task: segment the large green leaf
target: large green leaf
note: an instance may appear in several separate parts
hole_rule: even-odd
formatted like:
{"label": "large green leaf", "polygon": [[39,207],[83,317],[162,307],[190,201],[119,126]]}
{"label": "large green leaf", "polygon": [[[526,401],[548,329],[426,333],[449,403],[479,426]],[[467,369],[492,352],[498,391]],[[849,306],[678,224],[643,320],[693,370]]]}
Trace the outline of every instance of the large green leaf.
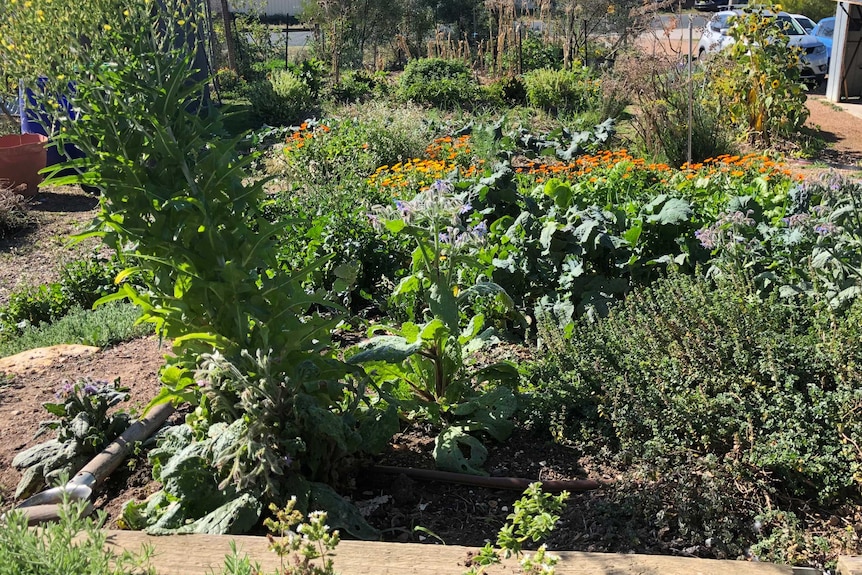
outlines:
{"label": "large green leaf", "polygon": [[384,335],[382,336],[377,336],[360,345],[364,349],[358,353],[349,358],[348,362],[352,364],[359,364],[376,361],[381,361],[389,363],[400,363],[421,349],[422,343],[418,341],[409,344],[406,339],[400,336],[390,335]]}
{"label": "large green leaf", "polygon": [[[690,220],[693,214],[693,211],[688,201],[680,198],[667,198],[664,196],[660,196],[644,208],[646,209],[653,209],[661,205],[660,211],[647,216],[647,222],[663,225],[674,225],[683,223]],[[660,198],[662,202],[656,202]]]}
{"label": "large green leaf", "polygon": [[[466,428],[459,426],[449,426],[444,428],[435,440],[434,455],[435,463],[439,469],[449,471],[474,475],[488,475],[481,467],[485,463],[488,454],[487,450],[478,439],[468,434]],[[469,452],[469,458],[464,455],[465,450]]]}
{"label": "large green leaf", "polygon": [[322,510],[327,512],[327,524],[333,529],[342,530],[359,539],[366,540],[380,540],[380,532],[368,524],[356,507],[345,499],[326,484],[315,482],[311,483],[308,507],[310,511]]}
{"label": "large green leaf", "polygon": [[517,408],[517,399],[512,390],[504,386],[498,386],[492,390],[453,409],[453,414],[459,416],[465,416],[463,425],[473,431],[485,431],[498,441],[503,441],[508,438],[514,427],[511,419]]}

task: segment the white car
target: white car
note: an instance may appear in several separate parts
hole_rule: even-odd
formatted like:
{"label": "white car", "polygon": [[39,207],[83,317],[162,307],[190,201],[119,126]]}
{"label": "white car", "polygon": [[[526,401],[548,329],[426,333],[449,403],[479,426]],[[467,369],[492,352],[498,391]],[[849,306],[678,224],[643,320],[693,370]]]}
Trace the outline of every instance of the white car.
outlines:
{"label": "white car", "polygon": [[797,22],[804,30],[806,34],[812,34],[813,29],[816,25],[815,22],[806,16],[799,14],[790,14],[791,18]]}
{"label": "white car", "polygon": [[[823,81],[828,70],[829,51],[816,37],[807,34],[799,23],[789,14],[784,11],[773,15],[784,24],[785,32],[789,39],[788,45],[800,48],[802,52],[799,64],[802,80],[808,83],[819,83]],[[728,33],[734,19],[743,14],[743,10],[727,10],[716,13],[708,22],[698,43],[696,51],[698,58],[702,58],[706,55],[719,52],[732,45],[735,41]]]}

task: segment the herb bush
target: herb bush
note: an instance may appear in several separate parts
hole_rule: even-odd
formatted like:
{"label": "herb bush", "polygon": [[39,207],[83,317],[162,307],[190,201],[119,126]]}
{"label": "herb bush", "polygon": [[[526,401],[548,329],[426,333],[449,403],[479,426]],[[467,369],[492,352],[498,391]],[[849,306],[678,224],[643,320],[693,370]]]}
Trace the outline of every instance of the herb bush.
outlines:
{"label": "herb bush", "polygon": [[255,113],[263,123],[270,125],[289,125],[307,114],[312,104],[312,97],[310,87],[293,73],[286,70],[273,70],[266,80],[259,80],[248,85],[247,96],[251,103]]}
{"label": "herb bush", "polygon": [[0,575],[67,575],[72,572],[81,575],[122,575],[141,574],[152,575],[156,572],[147,566],[152,552],[145,547],[137,554],[128,552],[116,553],[109,549],[107,531],[103,530],[107,520],[107,514],[102,510],[97,511],[96,516],[91,518],[83,517],[87,501],[74,502],[65,502],[59,507],[59,521],[47,523],[39,529],[29,528],[26,515],[12,510],[5,518],[4,527],[0,532]]}
{"label": "herb bush", "polygon": [[856,302],[846,315],[838,315],[814,299],[802,299],[793,307],[774,294],[763,300],[757,297],[749,279],[735,274],[713,282],[700,278],[672,274],[648,288],[634,291],[605,318],[594,323],[578,322],[571,337],[563,341],[547,330],[545,339],[550,347],[545,373],[536,378],[535,397],[547,407],[564,405],[564,410],[548,411],[544,423],[559,440],[583,445],[607,443],[621,461],[647,463],[663,469],[690,463],[696,458],[727,469],[729,473],[782,499],[797,497],[834,505],[859,494],[858,476],[862,460],[857,450],[862,424],[854,409],[862,397],[857,365],[862,357],[862,341],[859,337],[862,303]]}
{"label": "herb bush", "polygon": [[573,70],[564,70],[540,69],[525,73],[523,77],[528,102],[531,106],[555,113],[563,112],[568,113],[577,113],[598,108],[601,102],[601,91],[599,85],[593,78],[589,69],[585,67]]}
{"label": "herb bush", "polygon": [[462,61],[437,58],[422,58],[409,61],[399,80],[397,95],[403,100],[434,106],[446,109],[464,107],[468,108],[473,106],[479,93],[479,86],[468,66]]}
{"label": "herb bush", "polygon": [[139,311],[134,305],[117,302],[98,307],[94,310],[72,307],[65,315],[49,324],[34,325],[21,329],[16,336],[7,340],[0,340],[0,357],[11,355],[31,349],[61,344],[79,344],[105,347],[151,334],[153,331],[152,326],[138,323]]}

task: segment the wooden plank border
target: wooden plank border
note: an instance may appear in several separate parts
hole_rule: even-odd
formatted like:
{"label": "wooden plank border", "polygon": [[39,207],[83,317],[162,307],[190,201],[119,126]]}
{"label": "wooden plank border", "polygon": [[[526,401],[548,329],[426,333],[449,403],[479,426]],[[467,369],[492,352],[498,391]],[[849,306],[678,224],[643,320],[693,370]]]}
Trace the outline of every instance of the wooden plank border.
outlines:
{"label": "wooden plank border", "polygon": [[[279,558],[268,549],[268,541],[263,537],[241,536],[187,535],[161,537],[149,536],[141,532],[108,530],[108,543],[116,550],[139,551],[143,545],[152,546],[155,552],[152,564],[160,575],[191,575],[220,574],[225,556],[230,553],[230,542],[234,541],[238,549],[259,563],[266,574],[279,567]],[[469,555],[476,552],[475,548],[426,544],[342,541],[338,547],[334,559],[335,570],[342,575],[461,575],[465,571]],[[558,575],[791,575],[794,570],[788,566],[739,561],[624,554],[589,553],[565,551],[555,553],[562,558],[556,569]],[[516,562],[510,561],[488,570],[489,575],[513,575],[521,572]]]}

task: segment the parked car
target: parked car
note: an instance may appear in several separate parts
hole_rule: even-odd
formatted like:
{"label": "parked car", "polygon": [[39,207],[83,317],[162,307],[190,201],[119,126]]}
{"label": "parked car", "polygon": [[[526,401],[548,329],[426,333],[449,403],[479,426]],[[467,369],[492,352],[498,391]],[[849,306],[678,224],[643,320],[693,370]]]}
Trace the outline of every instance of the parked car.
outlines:
{"label": "parked car", "polygon": [[791,18],[792,18],[804,29],[807,34],[811,34],[813,29],[816,25],[814,21],[807,17],[801,14],[790,14]]}
{"label": "parked car", "polygon": [[[802,52],[799,65],[802,78],[806,83],[813,84],[822,82],[828,70],[829,52],[822,42],[813,36],[806,34],[803,28],[787,12],[780,12],[773,15],[784,24],[784,28],[789,40],[789,45],[800,48]],[[717,13],[709,20],[698,43],[696,51],[698,58],[702,58],[706,55],[719,52],[733,44],[734,40],[728,33],[734,19],[744,13],[740,10],[726,10]]]}
{"label": "parked car", "polygon": [[811,33],[815,37],[826,46],[827,50],[831,53],[833,41],[833,35],[835,23],[835,17],[828,17],[820,20]]}
{"label": "parked car", "polygon": [[737,6],[747,5],[749,0],[695,0],[694,5],[695,9],[706,12],[712,12],[731,9]]}

